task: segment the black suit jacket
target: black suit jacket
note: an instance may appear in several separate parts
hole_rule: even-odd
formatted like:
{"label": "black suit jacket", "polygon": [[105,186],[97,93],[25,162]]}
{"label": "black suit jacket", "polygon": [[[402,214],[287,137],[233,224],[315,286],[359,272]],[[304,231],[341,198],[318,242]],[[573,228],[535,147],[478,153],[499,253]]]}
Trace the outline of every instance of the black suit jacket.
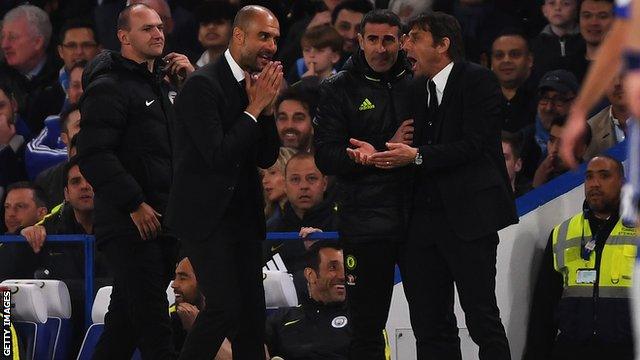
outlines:
{"label": "black suit jacket", "polygon": [[[493,74],[488,70],[472,63],[456,62],[449,76],[437,114],[436,119],[427,119],[427,86],[426,79],[417,79],[414,99],[415,109],[415,127],[414,142],[423,158],[423,164],[416,167],[416,171],[424,172],[436,184],[425,184],[417,183],[416,186],[435,186],[441,197],[446,215],[453,230],[460,238],[469,240],[481,238],[518,221],[516,213],[513,195],[509,187],[505,164],[500,141],[500,128],[502,119],[500,106],[502,97],[498,83]],[[433,144],[423,143],[425,127],[429,120],[433,121],[435,128]],[[419,217],[414,217],[412,221],[422,221]]]}
{"label": "black suit jacket", "polygon": [[[176,121],[172,130],[174,178],[166,216],[166,224],[172,232],[184,241],[198,241],[206,239],[220,223],[232,197],[239,180],[249,183],[250,196],[255,196],[262,203],[262,191],[257,167],[267,168],[275,163],[279,150],[279,141],[274,117],[259,116],[257,124],[244,110],[248,104],[246,92],[235,79],[226,60],[223,55],[218,61],[203,67],[190,76],[176,100]],[[248,166],[250,179],[239,179],[239,175]],[[238,219],[240,225],[243,219]]]}

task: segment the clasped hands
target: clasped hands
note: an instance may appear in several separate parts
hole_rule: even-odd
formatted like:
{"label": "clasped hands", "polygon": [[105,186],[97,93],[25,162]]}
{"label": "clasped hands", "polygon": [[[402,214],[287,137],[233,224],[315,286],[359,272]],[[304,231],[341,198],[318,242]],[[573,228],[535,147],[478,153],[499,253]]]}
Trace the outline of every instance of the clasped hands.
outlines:
{"label": "clasped hands", "polygon": [[370,144],[364,141],[352,138],[350,140],[351,147],[347,149],[347,155],[355,162],[362,165],[373,166],[383,169],[391,169],[404,166],[414,162],[417,154],[417,148],[411,147],[413,139],[413,119],[409,119],[404,121],[390,141],[386,143],[388,151],[378,151]]}

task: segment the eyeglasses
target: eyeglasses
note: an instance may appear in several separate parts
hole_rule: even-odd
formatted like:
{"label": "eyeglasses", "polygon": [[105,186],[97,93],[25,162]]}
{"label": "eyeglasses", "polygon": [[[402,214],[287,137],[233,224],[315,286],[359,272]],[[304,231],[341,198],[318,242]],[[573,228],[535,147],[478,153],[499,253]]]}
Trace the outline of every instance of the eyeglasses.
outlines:
{"label": "eyeglasses", "polygon": [[575,98],[573,97],[541,97],[539,100],[539,104],[545,106],[551,104],[556,107],[560,107],[565,105],[570,102]]}
{"label": "eyeglasses", "polygon": [[68,50],[72,50],[74,51],[80,48],[83,50],[92,50],[96,48],[97,47],[97,43],[93,42],[86,42],[78,43],[74,42],[70,42],[68,43],[62,44],[63,47]]}

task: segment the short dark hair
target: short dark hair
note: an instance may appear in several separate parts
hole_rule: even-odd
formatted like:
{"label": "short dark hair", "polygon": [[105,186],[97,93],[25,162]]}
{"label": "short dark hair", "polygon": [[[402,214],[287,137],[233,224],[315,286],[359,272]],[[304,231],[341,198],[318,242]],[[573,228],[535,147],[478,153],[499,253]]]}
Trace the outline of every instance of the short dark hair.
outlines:
{"label": "short dark hair", "polygon": [[304,82],[300,82],[282,91],[277,98],[274,105],[275,105],[276,115],[277,117],[277,111],[282,102],[286,100],[292,100],[300,102],[304,108],[308,111],[311,119],[313,119],[316,113],[317,101],[319,95],[317,89],[313,88],[315,87],[307,86]]}
{"label": "short dark hair", "polygon": [[68,175],[70,171],[74,166],[79,165],[78,158],[77,156],[73,156],[64,164],[63,177],[63,184],[65,188],[66,188],[68,184],[69,177]]}
{"label": "short dark hair", "polygon": [[46,196],[44,190],[40,187],[29,181],[18,181],[20,182],[15,182],[7,186],[5,194],[5,200],[9,193],[14,190],[23,189],[27,189],[32,190],[33,195],[33,199],[37,207],[47,207],[46,200]]}
{"label": "short dark hair", "polygon": [[506,27],[499,31],[497,35],[493,39],[491,43],[491,51],[493,51],[493,45],[498,38],[505,37],[518,37],[525,41],[526,46],[526,50],[531,54],[531,45],[529,40],[524,31],[518,28],[514,27]]}
{"label": "short dark hair", "polygon": [[142,3],[137,3],[139,4],[134,4],[127,6],[119,13],[117,21],[117,30],[124,30],[128,31],[131,30],[130,25],[130,14],[134,7],[144,7],[153,10],[152,8]]}
{"label": "short dark hair", "polygon": [[398,35],[400,36],[403,30],[402,23],[400,19],[396,14],[389,10],[385,9],[376,10],[366,13],[361,21],[360,26],[359,33],[364,35],[364,29],[367,24],[386,24],[393,27],[398,27]]}
{"label": "short dark hair", "polygon": [[337,5],[332,12],[331,17],[331,24],[335,24],[338,16],[341,11],[344,10],[366,14],[373,10],[372,4],[367,0],[346,0]]}
{"label": "short dark hair", "polygon": [[310,46],[317,49],[321,49],[329,47],[332,51],[340,53],[342,50],[344,40],[340,34],[330,25],[319,25],[307,29],[304,33],[300,41],[303,48],[307,46]]}
{"label": "short dark hair", "polygon": [[514,133],[502,130],[501,135],[501,141],[510,145],[513,155],[517,159],[521,158],[522,149],[522,145],[523,141],[521,133]]}
{"label": "short dark hair", "polygon": [[314,270],[317,272],[319,271],[320,261],[320,252],[322,249],[329,248],[339,251],[343,250],[342,245],[338,241],[334,240],[319,240],[314,243],[309,248],[305,254],[305,266]]}
{"label": "short dark hair", "polygon": [[79,111],[80,110],[78,104],[69,104],[63,111],[60,115],[60,120],[59,118],[61,132],[68,134],[68,128],[69,118],[70,114],[74,112],[75,111]]}
{"label": "short dark hair", "polygon": [[208,1],[203,2],[200,6],[197,7],[195,14],[196,20],[200,25],[204,24],[213,23],[220,21],[226,21],[233,22],[234,19],[239,9],[238,6],[232,4],[227,1]]}
{"label": "short dark hair", "polygon": [[74,29],[85,28],[90,29],[92,32],[94,40],[99,45],[98,34],[94,24],[90,21],[82,19],[68,19],[63,25],[59,32],[59,44],[62,45],[64,41],[67,31]]}
{"label": "short dark hair", "polygon": [[604,158],[609,160],[615,163],[617,167],[618,173],[622,179],[626,178],[625,177],[625,173],[624,166],[621,161],[607,154],[598,154],[588,161],[590,162],[595,158]]}
{"label": "short dark hair", "polygon": [[[585,1],[586,0],[578,0],[576,6],[577,4],[577,9],[578,15],[579,17],[580,13],[582,5]],[[592,0],[590,1],[601,2],[605,2],[614,5],[615,0]],[[612,7],[612,14],[614,10]]]}
{"label": "short dark hair", "polygon": [[444,38],[448,38],[450,43],[448,51],[448,54],[452,61],[459,61],[464,60],[465,54],[461,28],[459,22],[452,16],[443,12],[433,12],[429,11],[418,16],[409,21],[407,28],[410,29],[417,27],[422,30],[430,32],[433,38],[434,43],[441,43]]}

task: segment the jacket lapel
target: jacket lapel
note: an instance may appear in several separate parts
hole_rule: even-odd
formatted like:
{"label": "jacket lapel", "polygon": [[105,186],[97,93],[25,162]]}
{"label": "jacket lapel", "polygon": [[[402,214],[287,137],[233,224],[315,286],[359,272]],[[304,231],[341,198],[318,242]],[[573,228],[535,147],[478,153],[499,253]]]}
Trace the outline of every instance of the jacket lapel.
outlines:
{"label": "jacket lapel", "polygon": [[245,89],[242,88],[235,78],[227,61],[225,56],[221,56],[215,67],[218,71],[218,78],[224,92],[224,96],[228,102],[228,109],[245,108],[248,104],[248,100]]}

